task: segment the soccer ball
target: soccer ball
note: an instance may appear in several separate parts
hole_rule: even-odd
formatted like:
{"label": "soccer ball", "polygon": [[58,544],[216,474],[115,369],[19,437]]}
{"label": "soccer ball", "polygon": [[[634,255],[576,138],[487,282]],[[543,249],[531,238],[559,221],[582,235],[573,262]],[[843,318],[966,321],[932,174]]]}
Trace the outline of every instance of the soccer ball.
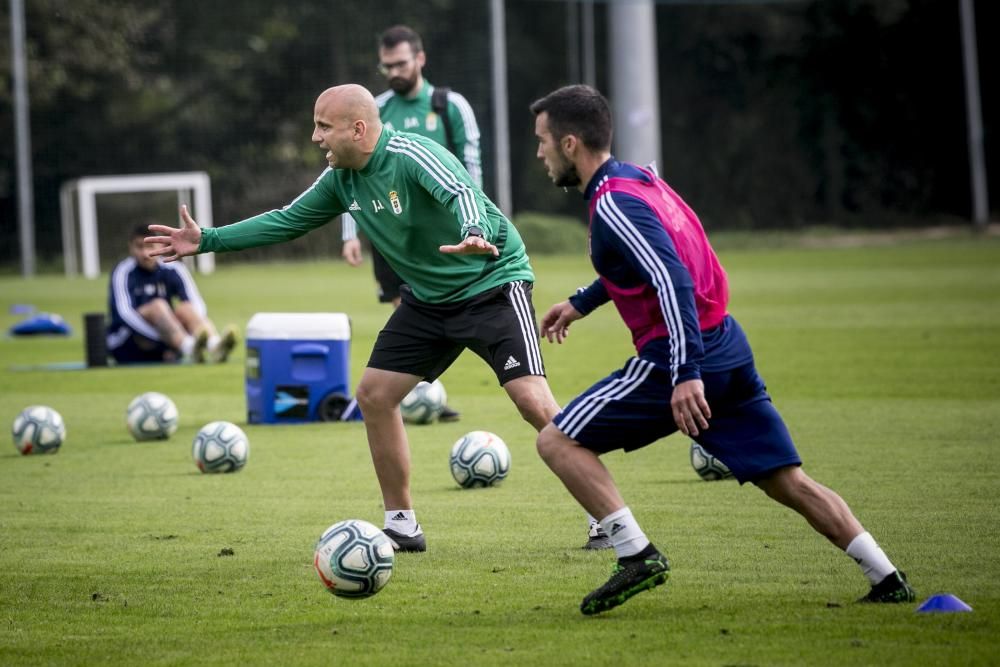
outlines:
{"label": "soccer ball", "polygon": [[495,434],[484,431],[473,431],[465,435],[456,442],[450,452],[450,467],[453,478],[463,488],[491,486],[500,482],[508,475],[511,463],[511,455],[504,441]]}
{"label": "soccer ball", "polygon": [[65,439],[66,431],[64,421],[58,412],[47,406],[36,405],[25,408],[15,419],[12,426],[12,436],[14,445],[22,455],[28,455],[34,453],[56,453]]}
{"label": "soccer ball", "polygon": [[714,481],[733,478],[733,474],[727,465],[711,454],[696,442],[692,441],[690,449],[690,458],[691,464],[696,473],[705,481]]}
{"label": "soccer ball", "polygon": [[244,432],[237,425],[224,421],[215,421],[203,426],[193,440],[192,457],[200,470],[205,473],[226,473],[239,471],[246,464],[249,453],[249,442]]}
{"label": "soccer ball", "polygon": [[329,592],[338,596],[350,598],[364,598],[374,595],[388,583],[394,566],[394,551],[391,541],[382,531],[372,524],[362,520],[344,520],[330,526],[320,537],[314,552],[314,567],[320,579]]}
{"label": "soccer ball", "polygon": [[172,400],[164,394],[153,392],[147,392],[136,397],[129,403],[126,415],[126,422],[128,430],[137,441],[167,439],[177,430],[179,418],[178,410]]}
{"label": "soccer ball", "polygon": [[443,385],[438,379],[430,383],[422,381],[416,385],[400,404],[401,414],[405,422],[416,424],[426,424],[431,422],[439,416],[447,401],[447,396]]}

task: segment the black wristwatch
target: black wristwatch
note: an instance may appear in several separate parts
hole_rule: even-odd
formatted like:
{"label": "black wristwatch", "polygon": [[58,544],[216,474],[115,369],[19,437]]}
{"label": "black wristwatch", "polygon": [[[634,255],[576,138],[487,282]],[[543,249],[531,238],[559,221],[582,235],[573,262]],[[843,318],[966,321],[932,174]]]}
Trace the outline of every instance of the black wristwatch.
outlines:
{"label": "black wristwatch", "polygon": [[472,226],[467,229],[466,238],[471,236],[475,237],[484,238],[483,230],[477,226]]}

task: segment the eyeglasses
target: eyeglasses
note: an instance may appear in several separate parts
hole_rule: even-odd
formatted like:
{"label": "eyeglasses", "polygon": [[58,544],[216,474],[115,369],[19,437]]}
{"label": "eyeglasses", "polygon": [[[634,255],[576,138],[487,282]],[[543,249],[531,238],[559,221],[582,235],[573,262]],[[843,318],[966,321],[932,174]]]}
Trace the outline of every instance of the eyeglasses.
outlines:
{"label": "eyeglasses", "polygon": [[392,71],[405,69],[413,62],[413,58],[405,60],[399,61],[392,63],[378,63],[377,70],[383,75],[388,76]]}

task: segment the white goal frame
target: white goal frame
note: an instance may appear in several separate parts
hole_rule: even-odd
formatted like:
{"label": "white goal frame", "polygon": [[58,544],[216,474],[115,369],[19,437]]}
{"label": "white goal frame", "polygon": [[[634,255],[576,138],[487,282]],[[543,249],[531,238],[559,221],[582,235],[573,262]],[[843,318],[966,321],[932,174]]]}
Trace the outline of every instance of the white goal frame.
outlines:
{"label": "white goal frame", "polygon": [[[98,278],[100,271],[96,202],[96,195],[144,192],[176,191],[178,208],[185,203],[191,208],[193,195],[193,214],[201,227],[213,227],[210,180],[206,172],[178,172],[172,173],[86,177],[65,182],[60,189],[61,228],[65,271],[67,276],[75,276],[79,272],[77,260],[77,209],[79,213],[80,256],[84,276],[91,279]],[[213,273],[215,264],[213,253],[197,254],[196,261],[198,272]]]}

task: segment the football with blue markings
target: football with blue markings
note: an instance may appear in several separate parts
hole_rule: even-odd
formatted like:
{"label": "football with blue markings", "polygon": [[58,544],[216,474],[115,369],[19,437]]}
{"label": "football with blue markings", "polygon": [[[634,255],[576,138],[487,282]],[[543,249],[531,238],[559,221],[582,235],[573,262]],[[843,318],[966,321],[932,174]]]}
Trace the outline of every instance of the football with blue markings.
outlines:
{"label": "football with blue markings", "polygon": [[329,527],[321,536],[314,550],[314,567],[321,581],[329,592],[339,597],[352,598],[367,598],[379,592],[390,580],[394,564],[394,551],[391,541],[379,528],[363,520],[351,519],[338,522]]}
{"label": "football with blue markings", "polygon": [[228,473],[240,471],[246,464],[249,456],[249,442],[245,433],[235,424],[225,421],[214,421],[201,428],[195,437],[192,446],[192,456],[198,468],[204,473]]}
{"label": "football with blue markings", "polygon": [[177,431],[179,420],[179,414],[176,406],[172,400],[164,394],[156,392],[146,392],[134,398],[129,404],[126,411],[126,423],[128,430],[136,441],[157,440],[167,439]]}
{"label": "football with blue markings", "polygon": [[727,465],[719,459],[708,452],[706,449],[696,442],[692,441],[690,448],[690,459],[692,467],[701,479],[705,481],[716,481],[733,478],[733,474]]}
{"label": "football with blue markings", "polygon": [[446,404],[447,396],[444,386],[438,379],[429,383],[421,380],[400,403],[400,411],[405,422],[415,424],[429,424],[439,417]]}
{"label": "football with blue markings", "polygon": [[473,431],[465,435],[456,442],[451,449],[449,461],[452,476],[462,488],[471,488],[492,486],[504,480],[509,473],[511,465],[511,456],[508,447],[500,437],[493,433],[485,431]]}
{"label": "football with blue markings", "polygon": [[66,436],[65,424],[60,414],[50,407],[41,405],[33,405],[22,410],[15,419],[12,426],[12,434],[13,444],[22,455],[41,454],[54,454],[59,450]]}

